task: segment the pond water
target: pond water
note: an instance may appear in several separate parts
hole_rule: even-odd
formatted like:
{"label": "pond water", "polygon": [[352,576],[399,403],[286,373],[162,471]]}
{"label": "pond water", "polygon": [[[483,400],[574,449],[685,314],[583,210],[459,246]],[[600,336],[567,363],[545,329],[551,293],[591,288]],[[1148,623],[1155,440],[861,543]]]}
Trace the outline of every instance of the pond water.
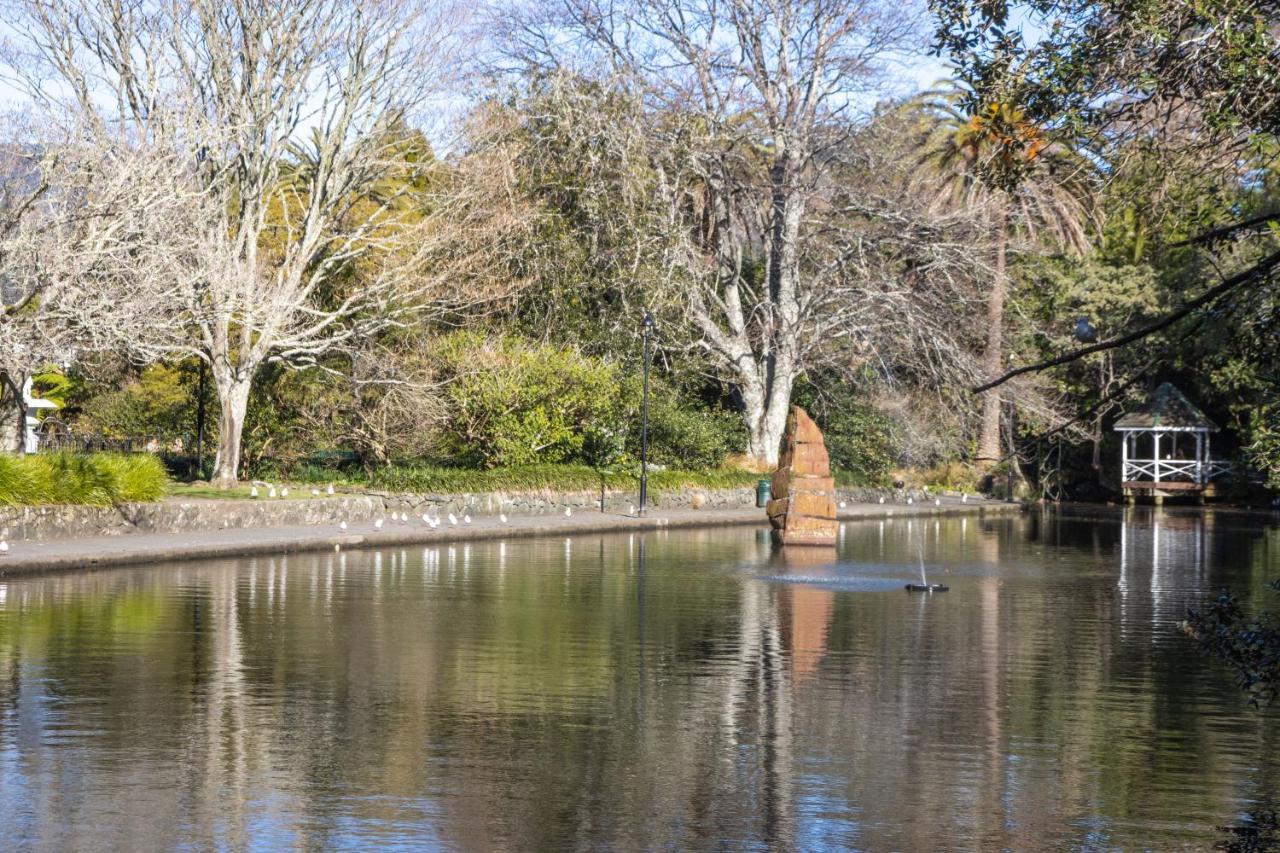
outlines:
{"label": "pond water", "polygon": [[[1280,604],[1264,583],[1280,575],[1280,532],[1264,519],[1222,512],[1077,509],[1009,517],[868,521],[844,525],[838,551],[774,555],[764,531],[742,528],[613,535],[236,560],[55,576],[0,582],[0,847],[11,848],[521,848],[1015,849],[1210,846],[1232,825],[1280,798],[1280,728],[1276,712],[1251,709],[1225,669],[1196,653],[1175,628],[1186,607],[1228,585],[1262,604]],[[908,594],[901,585],[918,578],[921,555],[930,581],[948,584],[947,594]]]}

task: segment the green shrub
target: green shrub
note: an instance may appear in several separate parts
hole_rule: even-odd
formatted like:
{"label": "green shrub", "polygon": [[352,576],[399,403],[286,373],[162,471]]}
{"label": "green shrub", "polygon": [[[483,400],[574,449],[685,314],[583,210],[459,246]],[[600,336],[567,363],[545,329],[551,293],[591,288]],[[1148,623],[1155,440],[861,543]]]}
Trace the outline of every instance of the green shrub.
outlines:
{"label": "green shrub", "polygon": [[[659,385],[651,394],[649,425],[649,459],[657,464],[688,469],[715,469],[721,467],[729,454],[739,450],[746,445],[745,426],[740,416],[729,412],[692,409],[680,405],[674,395]],[[640,442],[640,423],[637,417],[633,424],[631,441],[638,455]]]}
{"label": "green shrub", "polygon": [[474,334],[460,333],[447,337],[442,351],[447,373],[446,399],[450,416],[445,438],[445,449],[461,460],[485,468],[579,461],[584,460],[584,442],[589,429],[614,429],[623,421],[618,366],[583,355],[575,350],[506,337],[491,341]]}
{"label": "green shrub", "polygon": [[126,502],[154,501],[163,496],[169,480],[162,462],[150,454],[129,455],[60,453],[25,456],[0,455],[0,505],[72,504],[106,506]]}
{"label": "green shrub", "polygon": [[1250,441],[1244,449],[1246,457],[1251,465],[1266,477],[1268,487],[1280,490],[1280,407],[1274,406],[1261,407],[1252,414],[1249,432]]}
{"label": "green shrub", "polygon": [[[180,436],[193,432],[195,405],[190,375],[179,367],[156,363],[143,369],[138,379],[118,389],[107,391],[92,397],[81,404],[83,413],[76,424],[79,431],[115,438],[138,438],[150,436]],[[216,427],[216,411],[207,420]]]}
{"label": "green shrub", "polygon": [[894,433],[892,421],[878,408],[864,404],[850,403],[838,408],[832,407],[825,413],[820,422],[833,469],[840,471],[844,480],[849,484],[866,485],[879,485],[884,483],[898,460],[900,448]]}

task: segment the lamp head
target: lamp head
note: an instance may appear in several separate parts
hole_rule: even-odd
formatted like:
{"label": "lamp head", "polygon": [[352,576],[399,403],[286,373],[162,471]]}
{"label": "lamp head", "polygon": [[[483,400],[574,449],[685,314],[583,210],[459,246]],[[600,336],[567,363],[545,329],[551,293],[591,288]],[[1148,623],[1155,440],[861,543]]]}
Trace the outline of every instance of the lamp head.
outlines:
{"label": "lamp head", "polygon": [[656,322],[651,312],[645,310],[641,325],[644,332],[652,332],[656,327]]}

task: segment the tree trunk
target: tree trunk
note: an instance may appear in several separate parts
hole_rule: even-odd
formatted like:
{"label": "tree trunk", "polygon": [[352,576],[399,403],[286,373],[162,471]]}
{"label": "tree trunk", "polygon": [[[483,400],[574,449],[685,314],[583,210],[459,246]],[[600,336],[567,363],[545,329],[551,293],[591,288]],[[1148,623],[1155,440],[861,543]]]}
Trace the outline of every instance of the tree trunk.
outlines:
{"label": "tree trunk", "polygon": [[211,482],[220,488],[230,489],[238,485],[242,434],[246,414],[251,382],[244,374],[222,369],[214,370],[218,397],[220,405],[218,447],[214,470]]}
{"label": "tree trunk", "polygon": [[770,312],[768,330],[768,346],[760,361],[761,368],[756,388],[742,394],[747,404],[750,455],[758,462],[772,467],[776,465],[790,407],[792,390],[799,370],[799,337],[802,332],[797,294],[800,272],[798,245],[805,204],[802,196],[793,185],[793,176],[799,171],[799,158],[794,151],[784,150],[771,170],[772,194],[769,262],[767,277]]}
{"label": "tree trunk", "polygon": [[[1007,284],[1005,271],[1008,234],[1008,210],[1002,203],[998,215],[995,264],[995,274],[987,304],[987,341],[982,363],[985,376],[990,380],[1000,375],[1004,368],[1003,355],[1003,318]],[[1000,432],[1002,388],[998,387],[984,392],[982,403],[982,415],[977,452],[977,461],[980,467],[990,469],[1000,458]]]}
{"label": "tree trunk", "polygon": [[5,373],[1,379],[3,387],[0,387],[0,408],[5,414],[0,416],[0,452],[20,454],[25,453],[26,424],[26,410],[20,383],[13,380],[10,374]]}
{"label": "tree trunk", "polygon": [[759,464],[773,467],[777,465],[781,442],[784,435],[794,377],[789,376],[784,379],[776,377],[768,395],[762,392],[755,394],[743,394],[744,401],[754,399],[754,403],[748,402],[745,408],[744,415],[749,431],[748,454]]}

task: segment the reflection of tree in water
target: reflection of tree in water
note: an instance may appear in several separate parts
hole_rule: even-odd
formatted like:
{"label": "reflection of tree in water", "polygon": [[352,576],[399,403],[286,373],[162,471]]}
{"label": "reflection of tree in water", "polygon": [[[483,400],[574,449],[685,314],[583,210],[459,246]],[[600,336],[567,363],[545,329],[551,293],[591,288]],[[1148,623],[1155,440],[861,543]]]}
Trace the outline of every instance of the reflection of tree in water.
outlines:
{"label": "reflection of tree in water", "polygon": [[[766,567],[769,546],[745,532],[603,537],[288,558],[160,572],[108,572],[11,584],[0,630],[0,712],[36,734],[15,747],[28,765],[44,768],[44,790],[77,790],[75,800],[46,800],[38,812],[83,824],[105,814],[124,815],[161,846],[185,833],[234,845],[268,825],[302,847],[342,846],[354,833],[391,842],[410,829],[418,840],[478,849],[598,845],[628,847],[778,846],[931,849],[941,845],[1024,848],[1105,838],[1121,845],[1175,817],[1209,830],[1236,801],[1265,802],[1280,727],[1243,728],[1211,702],[1217,688],[1152,612],[1167,610],[1202,570],[1182,558],[1160,565],[1162,606],[1155,607],[1151,541],[1111,517],[1080,520],[1046,517],[850,525],[845,551],[910,578],[918,560],[914,537],[926,536],[926,559],[951,565],[954,591],[941,598],[834,592],[830,586],[762,581],[757,574],[822,575],[824,565]],[[99,735],[72,750],[53,746],[45,702]],[[1160,555],[1193,554],[1195,529],[1161,524]],[[1239,565],[1216,535],[1203,538],[1212,572]],[[152,783],[142,797],[110,757],[132,756],[128,778]],[[13,746],[13,724],[0,719],[0,749]],[[1122,541],[1129,557],[1120,590]]]}

